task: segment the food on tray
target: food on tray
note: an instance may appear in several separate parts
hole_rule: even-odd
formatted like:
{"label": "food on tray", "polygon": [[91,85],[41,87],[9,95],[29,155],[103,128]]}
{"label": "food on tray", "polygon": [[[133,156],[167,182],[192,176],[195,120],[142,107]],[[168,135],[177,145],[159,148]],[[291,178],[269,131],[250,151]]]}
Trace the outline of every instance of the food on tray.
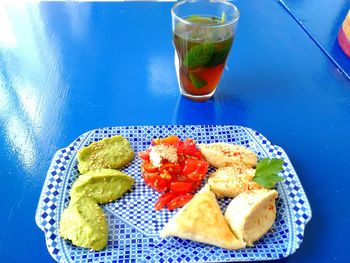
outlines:
{"label": "food on tray", "polygon": [[252,181],[255,175],[255,169],[251,168],[248,168],[244,166],[236,166],[232,167],[225,167],[219,168],[213,173],[209,176],[208,183],[212,191],[219,197],[234,197],[243,192],[256,189],[260,189],[263,187],[258,184]]}
{"label": "food on tray", "polygon": [[108,227],[106,219],[102,209],[99,207],[93,199],[81,196],[71,200],[70,205],[62,212],[59,231],[60,236],[71,241],[74,245],[95,250],[102,250],[107,245],[108,235]]}
{"label": "food on tray", "polygon": [[199,242],[210,244],[228,249],[239,249],[245,247],[245,243],[235,237],[235,236],[231,231],[221,211],[214,194],[210,190],[209,186],[207,184],[203,189],[194,196],[192,200],[187,203],[184,207],[180,209],[174,217],[165,225],[160,234],[161,237],[174,236]]}
{"label": "food on tray", "polygon": [[259,189],[261,190],[254,190],[241,193],[231,201],[226,210],[225,217],[231,229],[238,238],[245,241],[249,245],[253,245],[253,243],[262,237],[272,226],[276,218],[276,212],[275,199],[279,196],[276,190]]}
{"label": "food on tray", "polygon": [[208,181],[212,191],[219,197],[234,197],[243,192],[253,190],[265,188],[269,189],[274,187],[276,183],[286,179],[277,175],[277,174],[283,170],[283,160],[274,158],[271,159],[265,158],[258,162],[256,169],[251,168],[238,164],[237,165],[218,168],[215,172],[210,175]]}
{"label": "food on tray", "polygon": [[162,160],[172,163],[178,163],[178,159],[177,150],[176,148],[170,145],[158,144],[160,145],[154,145],[151,149],[149,157],[150,157],[150,161],[153,166],[158,168],[162,166]]}
{"label": "food on tray", "polygon": [[221,167],[232,166],[237,166],[235,165],[241,166],[243,165],[249,167],[255,167],[257,160],[257,155],[252,151],[242,146],[226,143],[213,143],[211,144],[199,144],[198,146],[201,152],[205,158],[209,163],[211,165],[217,168]]}
{"label": "food on tray", "polygon": [[[283,168],[283,160],[274,158],[270,159],[266,158],[261,160],[257,164],[257,154],[241,146],[222,143],[216,143],[207,145],[199,145],[200,150],[208,162],[219,169],[210,175],[207,185],[197,194],[168,222],[160,233],[160,237],[174,236],[214,245],[229,249],[237,249],[245,247],[245,244],[251,245],[268,231],[272,226],[276,218],[276,211],[275,200],[278,195],[276,191],[265,189],[274,187],[277,182],[285,179],[277,175]],[[219,197],[234,197],[227,209],[224,218],[216,201],[214,193]],[[167,203],[169,199],[176,198],[176,194],[172,191],[162,195],[157,203]],[[156,159],[154,166],[156,168],[158,160],[165,159],[169,161],[169,157],[161,157]],[[226,227],[225,217],[230,228]]]}
{"label": "food on tray", "polygon": [[129,141],[125,138],[119,135],[108,138],[103,139],[99,141],[91,143],[90,145],[79,150],[77,155],[78,161],[78,169],[83,175],[89,171],[98,169],[103,168],[109,168],[118,169],[124,166],[130,162],[134,155],[134,152],[130,145]]}
{"label": "food on tray", "polygon": [[73,185],[70,194],[72,199],[77,196],[85,196],[93,198],[97,203],[102,204],[107,203],[113,201],[121,196],[132,187],[134,183],[134,179],[128,175],[120,171],[112,169],[98,169],[100,170],[91,171],[83,175],[80,175]]}
{"label": "food on tray", "polygon": [[95,250],[101,250],[107,245],[108,235],[108,225],[103,210],[97,204],[104,204],[112,201],[120,197],[134,185],[134,179],[125,173],[109,168],[120,168],[128,163],[133,158],[134,153],[130,145],[129,141],[121,136],[113,136],[91,144],[78,152],[78,169],[82,173],[73,184],[70,193],[71,200],[68,207],[62,212],[59,232],[61,237],[72,241],[74,245]]}
{"label": "food on tray", "polygon": [[142,161],[141,168],[141,172],[145,182],[148,186],[161,193],[162,193],[155,205],[156,210],[166,207],[170,210],[181,207],[187,203],[192,198],[192,194],[196,191],[206,175],[208,168],[208,163],[204,160],[193,139],[188,138],[183,141],[173,134],[165,138],[159,138],[152,140],[150,148],[138,154]]}

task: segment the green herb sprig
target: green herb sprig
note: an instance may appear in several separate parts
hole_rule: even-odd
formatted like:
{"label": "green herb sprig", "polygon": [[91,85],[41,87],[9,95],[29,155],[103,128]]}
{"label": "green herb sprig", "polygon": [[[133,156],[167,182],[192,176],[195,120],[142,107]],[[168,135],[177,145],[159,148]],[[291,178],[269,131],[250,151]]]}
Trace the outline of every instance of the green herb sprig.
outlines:
{"label": "green herb sprig", "polygon": [[186,54],[184,58],[183,63],[186,67],[191,68],[195,68],[206,65],[210,60],[215,49],[215,47],[213,43],[205,43],[198,45],[191,48]]}
{"label": "green herb sprig", "polygon": [[262,186],[265,188],[270,188],[268,189],[275,187],[276,183],[285,180],[283,177],[276,175],[283,170],[283,160],[275,158],[270,159],[268,158],[264,158],[259,161],[256,167],[255,177],[254,175],[253,181]]}
{"label": "green herb sprig", "polygon": [[191,74],[190,72],[189,77],[194,86],[198,89],[202,88],[203,86],[207,85],[207,81],[203,79],[199,78],[199,77],[192,73]]}

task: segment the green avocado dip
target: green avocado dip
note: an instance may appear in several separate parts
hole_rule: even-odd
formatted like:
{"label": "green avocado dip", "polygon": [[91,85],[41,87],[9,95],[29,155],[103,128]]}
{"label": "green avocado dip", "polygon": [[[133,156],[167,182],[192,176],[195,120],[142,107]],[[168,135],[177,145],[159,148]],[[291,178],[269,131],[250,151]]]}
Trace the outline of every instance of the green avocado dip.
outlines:
{"label": "green avocado dip", "polygon": [[90,171],[102,168],[109,168],[118,169],[124,166],[131,161],[134,155],[134,151],[131,147],[130,142],[125,138],[119,135],[103,139],[99,141],[91,143],[89,146],[83,148],[79,151],[77,155],[78,161],[78,168],[81,174],[84,174]]}
{"label": "green avocado dip", "polygon": [[106,247],[108,239],[108,227],[105,215],[101,207],[100,208],[93,198],[80,196],[72,199],[68,207],[62,212],[59,231],[60,237],[70,240],[74,245],[95,250],[101,250]]}
{"label": "green avocado dip", "polygon": [[134,185],[134,179],[130,176],[120,171],[111,169],[100,169],[98,170],[92,171],[78,177],[78,178],[74,183],[70,192],[71,198],[73,199],[78,196],[85,196],[93,198],[97,203],[102,204],[106,203],[111,202],[120,197]]}
{"label": "green avocado dip", "polygon": [[72,244],[78,246],[98,251],[106,247],[108,239],[108,224],[104,213],[99,204],[105,204],[113,201],[120,197],[134,185],[134,179],[128,175],[120,171],[113,169],[118,169],[130,162],[134,155],[134,152],[128,140],[121,136],[113,136],[91,144],[78,151],[77,157],[78,161],[78,168],[81,174],[73,184],[70,193],[71,200],[68,206],[63,212],[61,216],[59,232],[60,237],[71,240]]}

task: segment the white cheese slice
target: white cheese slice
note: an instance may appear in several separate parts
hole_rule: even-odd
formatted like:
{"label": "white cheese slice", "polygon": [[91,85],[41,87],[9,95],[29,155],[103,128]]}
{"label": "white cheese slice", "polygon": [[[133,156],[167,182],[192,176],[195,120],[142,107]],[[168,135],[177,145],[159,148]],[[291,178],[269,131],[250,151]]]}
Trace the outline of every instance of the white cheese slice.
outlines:
{"label": "white cheese slice", "polygon": [[171,146],[165,145],[159,144],[161,145],[156,145],[151,148],[150,157],[150,161],[154,167],[160,167],[162,164],[162,160],[166,160],[172,163],[174,163],[178,162],[177,148]]}
{"label": "white cheese slice", "polygon": [[257,155],[252,151],[243,146],[226,143],[213,143],[211,144],[199,144],[198,146],[201,152],[205,158],[209,163],[211,165],[217,168],[222,167],[239,165],[243,165],[247,167],[252,167],[256,166],[257,162]]}

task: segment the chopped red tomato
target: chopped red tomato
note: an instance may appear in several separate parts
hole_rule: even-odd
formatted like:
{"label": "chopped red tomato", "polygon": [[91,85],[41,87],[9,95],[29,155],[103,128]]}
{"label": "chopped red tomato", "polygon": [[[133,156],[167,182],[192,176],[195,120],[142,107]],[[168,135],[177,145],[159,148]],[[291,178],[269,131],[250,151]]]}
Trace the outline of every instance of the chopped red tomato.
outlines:
{"label": "chopped red tomato", "polygon": [[207,173],[209,166],[208,162],[207,162],[203,160],[199,160],[197,164],[197,169],[196,171],[200,174],[205,175]]}
{"label": "chopped red tomato", "polygon": [[193,192],[194,192],[198,189],[201,184],[201,181],[195,181],[197,182],[193,182]]}
{"label": "chopped red tomato", "polygon": [[[156,138],[151,141],[152,147],[138,154],[143,161],[141,165],[141,172],[146,184],[155,190],[162,193],[155,205],[155,209],[158,210],[166,206],[170,210],[181,207],[185,204],[192,198],[192,194],[198,189],[208,170],[208,164],[203,158],[202,154],[196,147],[194,140],[189,138],[183,141],[182,141],[175,135],[171,135],[165,138]],[[150,159],[150,153],[153,147],[161,144],[173,147],[176,149],[178,162],[172,163],[161,155],[159,158],[161,158],[160,167],[155,167]],[[165,151],[164,156],[169,153]]]}
{"label": "chopped red tomato", "polygon": [[168,190],[170,186],[171,180],[161,176],[160,175],[157,171],[156,173],[143,173],[143,176],[145,181],[148,186],[159,192],[164,192]]}
{"label": "chopped red tomato", "polygon": [[170,201],[176,196],[176,194],[172,192],[168,192],[161,195],[160,196],[155,204],[155,209],[158,210],[159,210],[167,206]]}
{"label": "chopped red tomato", "polygon": [[157,138],[152,140],[151,143],[153,145],[165,144],[166,145],[176,145],[176,144],[180,139],[175,135],[170,135],[170,136],[163,138]]}
{"label": "chopped red tomato", "polygon": [[197,164],[198,160],[194,159],[186,159],[184,163],[183,164],[182,174],[186,176],[191,173],[196,171],[197,167]]}
{"label": "chopped red tomato", "polygon": [[150,161],[145,161],[141,164],[141,168],[144,172],[153,173],[158,171],[158,168],[152,165]]}
{"label": "chopped red tomato", "polygon": [[180,140],[173,146],[177,149],[177,153],[179,157],[183,155],[184,143],[184,142]]}
{"label": "chopped red tomato", "polygon": [[148,149],[144,151],[138,153],[138,155],[142,160],[146,161],[150,161],[150,156],[149,156],[151,149]]}
{"label": "chopped red tomato", "polygon": [[187,138],[184,142],[183,150],[183,154],[186,155],[193,155],[198,151],[196,147],[195,143],[193,139]]}
{"label": "chopped red tomato", "polygon": [[188,174],[188,178],[194,181],[201,181],[203,179],[202,175],[199,174],[195,172],[191,172],[193,173]]}
{"label": "chopped red tomato", "polygon": [[186,195],[181,195],[174,198],[169,202],[167,206],[170,211],[175,209],[178,208],[182,207],[190,201],[193,197],[193,195],[191,194],[184,194]]}
{"label": "chopped red tomato", "polygon": [[174,174],[175,175],[179,173],[180,172],[180,168],[179,164],[175,163],[171,163],[170,162],[163,164],[159,169],[160,173],[161,172],[165,170],[167,170],[170,174]]}
{"label": "chopped red tomato", "polygon": [[199,150],[195,150],[197,151],[193,152],[192,156],[196,157],[198,160],[203,160],[204,159],[202,154]]}
{"label": "chopped red tomato", "polygon": [[173,192],[179,193],[182,194],[190,193],[194,191],[194,184],[191,182],[172,182],[170,186],[170,190]]}
{"label": "chopped red tomato", "polygon": [[196,181],[201,181],[205,176],[208,169],[208,164],[206,161],[194,159],[188,159],[184,162],[183,166],[182,173],[190,179]]}
{"label": "chopped red tomato", "polygon": [[165,179],[170,180],[173,178],[171,174],[166,170],[162,170],[164,171],[160,172],[159,176],[160,174],[160,178],[161,177]]}
{"label": "chopped red tomato", "polygon": [[177,145],[175,144],[179,141],[180,141],[179,137],[175,135],[171,135],[167,137],[162,139],[162,143],[165,144]]}

